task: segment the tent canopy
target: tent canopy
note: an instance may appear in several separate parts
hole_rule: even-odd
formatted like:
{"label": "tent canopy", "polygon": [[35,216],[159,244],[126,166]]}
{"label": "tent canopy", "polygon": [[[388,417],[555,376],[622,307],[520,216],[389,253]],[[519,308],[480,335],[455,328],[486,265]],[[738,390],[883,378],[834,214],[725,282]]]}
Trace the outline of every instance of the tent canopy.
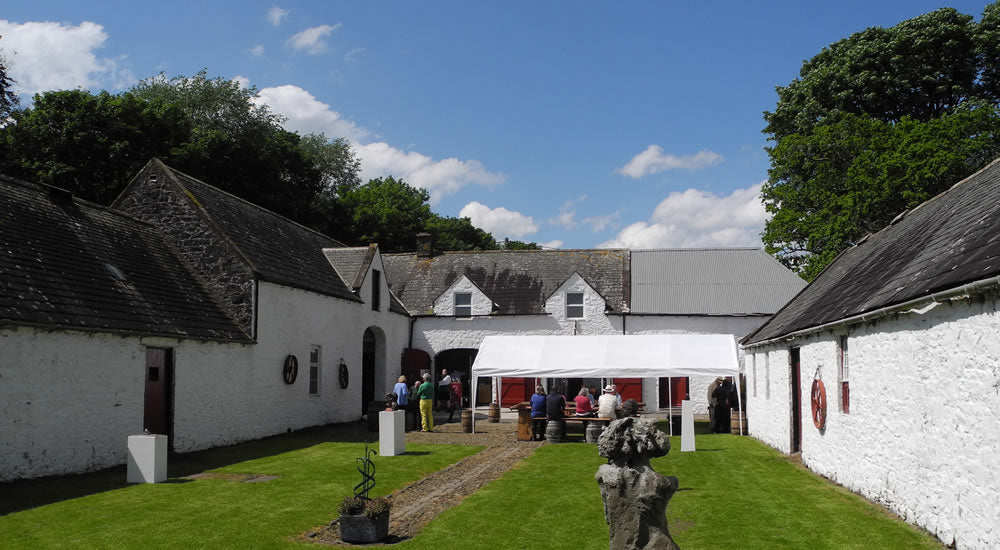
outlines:
{"label": "tent canopy", "polygon": [[557,378],[625,377],[632,378],[698,376],[703,375],[738,376],[739,368],[735,336],[729,334],[660,334],[656,335],[577,335],[487,336],[481,345],[472,369],[475,376],[487,376]]}

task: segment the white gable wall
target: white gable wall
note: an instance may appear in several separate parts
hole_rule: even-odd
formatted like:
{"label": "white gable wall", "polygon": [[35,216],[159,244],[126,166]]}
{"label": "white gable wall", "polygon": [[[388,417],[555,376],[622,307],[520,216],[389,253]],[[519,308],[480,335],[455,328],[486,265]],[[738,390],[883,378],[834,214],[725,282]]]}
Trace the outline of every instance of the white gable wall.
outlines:
{"label": "white gable wall", "polygon": [[[940,305],[924,315],[910,314],[886,318],[869,325],[856,327],[849,334],[850,414],[841,414],[837,365],[837,335],[829,332],[801,340],[802,458],[805,466],[886,506],[910,522],[921,526],[960,549],[1000,548],[1000,446],[1000,319],[995,298]],[[783,349],[771,355],[771,400],[763,399],[763,387],[759,385],[757,398],[750,398],[750,434],[786,452],[790,445],[788,353]],[[823,378],[828,400],[828,416],[825,433],[818,432],[810,417],[809,389],[816,372]],[[761,358],[757,358],[758,384],[764,383]]]}
{"label": "white gable wall", "polygon": [[439,316],[454,316],[454,295],[457,293],[471,293],[471,307],[473,316],[489,315],[492,311],[493,307],[493,303],[473,282],[463,275],[452,284],[448,289],[435,299],[433,307],[433,314]]}

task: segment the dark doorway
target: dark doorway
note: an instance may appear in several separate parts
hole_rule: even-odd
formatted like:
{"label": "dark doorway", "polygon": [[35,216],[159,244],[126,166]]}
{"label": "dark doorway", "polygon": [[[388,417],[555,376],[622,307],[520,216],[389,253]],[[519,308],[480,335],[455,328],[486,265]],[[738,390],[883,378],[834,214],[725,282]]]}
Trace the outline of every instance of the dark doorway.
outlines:
{"label": "dark doorway", "polygon": [[[443,351],[436,355],[434,378],[435,384],[441,379],[441,370],[446,370],[453,377],[458,376],[461,382],[462,390],[462,407],[468,406],[471,398],[471,384],[470,375],[472,365],[479,350],[472,348],[457,348]],[[477,400],[482,397],[477,394]],[[487,392],[487,399],[490,393]]]}
{"label": "dark doorway", "polygon": [[659,408],[680,407],[682,401],[690,398],[689,393],[689,377],[676,377],[662,378],[659,378]]}
{"label": "dark doorway", "polygon": [[375,374],[376,352],[376,340],[374,332],[370,328],[365,330],[363,337],[362,380],[362,391],[361,410],[362,414],[368,414],[368,405],[375,399]]}
{"label": "dark doorway", "polygon": [[801,437],[802,433],[801,410],[801,385],[800,362],[799,348],[790,348],[791,376],[791,401],[792,439],[791,452],[796,453],[801,451]]}
{"label": "dark doorway", "polygon": [[157,348],[146,348],[145,373],[144,412],[143,424],[145,430],[152,434],[168,435],[168,442],[172,447],[172,386],[173,362],[171,349]]}

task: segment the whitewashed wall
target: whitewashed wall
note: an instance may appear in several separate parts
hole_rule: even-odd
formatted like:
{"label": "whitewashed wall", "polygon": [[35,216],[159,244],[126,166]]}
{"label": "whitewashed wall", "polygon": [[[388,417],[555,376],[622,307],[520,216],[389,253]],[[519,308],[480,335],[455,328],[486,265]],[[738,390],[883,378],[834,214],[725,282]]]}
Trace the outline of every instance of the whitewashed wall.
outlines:
{"label": "whitewashed wall", "polygon": [[[142,433],[145,384],[145,356],[147,347],[173,347],[177,356],[178,371],[187,371],[191,358],[197,358],[199,367],[217,367],[228,363],[245,364],[250,357],[249,346],[106,334],[23,328],[0,329],[0,481],[95,470],[125,463],[128,435]],[[221,396],[228,390],[217,383],[199,390]]]}
{"label": "whitewashed wall", "polygon": [[745,352],[744,368],[747,375],[747,406],[748,430],[752,436],[785,453],[791,452],[791,377],[790,358],[787,348],[768,347],[749,350]]}
{"label": "whitewashed wall", "polygon": [[[800,349],[803,419],[802,456],[804,465],[844,486],[886,506],[909,522],[922,526],[958,549],[990,549],[1000,547],[1000,420],[1000,324],[996,299],[942,305],[923,315],[907,314],[856,327],[848,333],[851,414],[840,413],[837,362],[837,335],[830,332],[802,340]],[[787,453],[790,443],[787,351],[771,352],[771,400],[761,400],[762,390],[750,403],[753,411],[771,413],[765,416],[751,411],[750,431],[755,436]],[[827,388],[828,418],[823,434],[813,426],[810,414],[809,388],[817,371]],[[758,358],[758,377],[762,376]]]}
{"label": "whitewashed wall", "polygon": [[[626,329],[627,334],[733,334],[738,340],[761,325],[767,319],[763,317],[708,316],[644,316],[627,316]],[[695,414],[707,416],[708,404],[707,391],[709,384],[716,378],[713,376],[690,377],[690,395]],[[643,399],[646,403],[656,405],[659,400],[659,382],[656,378],[643,380]],[[739,359],[743,360],[742,352]]]}
{"label": "whitewashed wall", "polygon": [[471,310],[473,316],[489,315],[492,311],[493,307],[493,303],[473,282],[464,275],[454,282],[451,287],[435,299],[433,307],[433,313],[438,316],[454,316],[454,297],[455,293],[471,293]]}
{"label": "whitewashed wall", "polygon": [[[369,304],[359,304],[268,283],[258,284],[258,344],[239,344],[20,328],[0,329],[0,481],[95,470],[125,462],[127,435],[143,432],[146,346],[172,348],[174,356],[173,446],[179,453],[240,442],[321,424],[356,420],[361,417],[362,341],[364,330],[373,325],[384,342],[376,362],[376,396],[399,375],[399,359],[408,339],[408,318],[388,311],[388,289],[384,289],[381,312],[372,311]],[[322,347],[319,396],[309,395],[309,351],[313,343]],[[299,358],[299,373],[294,385],[285,385],[280,371],[285,358],[290,352]],[[350,368],[350,386],[340,389],[336,366],[341,356]]]}

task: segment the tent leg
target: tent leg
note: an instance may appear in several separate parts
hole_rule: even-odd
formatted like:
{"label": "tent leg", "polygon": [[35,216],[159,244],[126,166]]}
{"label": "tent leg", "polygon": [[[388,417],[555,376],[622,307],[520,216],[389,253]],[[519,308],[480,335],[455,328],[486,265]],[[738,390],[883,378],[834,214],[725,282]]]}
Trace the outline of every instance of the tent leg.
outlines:
{"label": "tent leg", "polygon": [[669,435],[673,437],[672,422],[672,377],[668,377],[668,413]]}
{"label": "tent leg", "polygon": [[742,420],[743,420],[742,405],[740,386],[739,373],[736,378],[736,386],[738,401],[738,415],[740,427],[740,436],[744,435],[743,431]]}
{"label": "tent leg", "polygon": [[473,370],[470,365],[471,398],[470,406],[471,412],[471,419],[472,433],[475,433],[475,413],[476,399],[477,389],[478,383]]}

